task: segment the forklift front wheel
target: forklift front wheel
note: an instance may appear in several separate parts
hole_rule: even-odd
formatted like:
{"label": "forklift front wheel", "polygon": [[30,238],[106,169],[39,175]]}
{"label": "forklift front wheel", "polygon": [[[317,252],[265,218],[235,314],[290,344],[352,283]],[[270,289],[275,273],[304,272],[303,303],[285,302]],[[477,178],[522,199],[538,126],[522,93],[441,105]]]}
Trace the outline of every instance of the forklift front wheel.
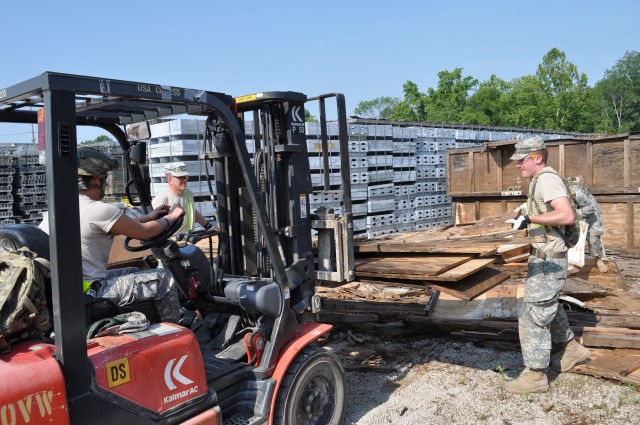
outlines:
{"label": "forklift front wheel", "polygon": [[345,402],[345,392],[344,371],[340,363],[334,355],[308,345],[297,355],[284,376],[277,396],[274,419],[273,423],[277,425],[289,424],[310,425],[339,425],[342,421]]}

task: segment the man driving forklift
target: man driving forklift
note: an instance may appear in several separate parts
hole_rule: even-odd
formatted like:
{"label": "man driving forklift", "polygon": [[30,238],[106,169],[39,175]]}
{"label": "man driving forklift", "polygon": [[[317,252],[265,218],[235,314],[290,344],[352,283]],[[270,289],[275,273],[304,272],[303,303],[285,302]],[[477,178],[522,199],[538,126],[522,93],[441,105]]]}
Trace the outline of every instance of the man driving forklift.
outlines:
{"label": "man driving forklift", "polygon": [[104,196],[108,173],[118,168],[119,164],[116,159],[107,154],[91,148],[78,148],[78,178],[83,287],[85,294],[93,297],[110,299],[120,306],[124,306],[144,300],[154,300],[155,308],[160,320],[175,323],[180,320],[180,307],[177,289],[172,275],[168,270],[162,269],[140,270],[134,267],[107,270],[109,255],[115,235],[123,235],[134,239],[148,240],[162,233],[184,214],[184,209],[178,205],[169,210],[169,205],[160,205],[148,214],[138,217],[131,218],[116,206],[102,202]]}

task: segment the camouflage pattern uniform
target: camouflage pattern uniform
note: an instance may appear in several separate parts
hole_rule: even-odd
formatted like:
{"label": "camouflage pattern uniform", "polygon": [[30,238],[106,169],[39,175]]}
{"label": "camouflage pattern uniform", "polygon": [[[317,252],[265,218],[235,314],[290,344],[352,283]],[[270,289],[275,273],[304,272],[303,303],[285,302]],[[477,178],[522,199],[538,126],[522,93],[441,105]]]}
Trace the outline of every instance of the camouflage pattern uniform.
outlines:
{"label": "camouflage pattern uniform", "polygon": [[[570,328],[566,314],[559,302],[559,295],[566,280],[568,264],[566,253],[567,248],[562,238],[558,233],[561,229],[557,228],[530,224],[528,233],[532,236],[547,235],[547,242],[531,244],[534,249],[528,259],[528,270],[525,286],[525,295],[519,317],[519,334],[524,363],[528,369],[539,370],[547,369],[550,362],[552,345],[562,345],[573,339],[573,333]],[[548,204],[551,200],[568,195],[563,181],[551,167],[545,166],[531,181],[529,185],[527,205],[527,213],[531,215],[544,214],[554,209]],[[516,144],[516,151],[510,160],[524,160],[527,155],[546,149],[542,137],[532,137]]]}
{"label": "camouflage pattern uniform", "polygon": [[102,282],[96,296],[111,299],[121,306],[144,300],[155,300],[155,306],[162,321],[178,323],[180,316],[180,306],[178,296],[171,273],[164,269],[141,270],[131,267],[119,269],[109,270],[106,277]]}
{"label": "camouflage pattern uniform", "polygon": [[559,295],[566,279],[568,263],[566,258],[544,260],[532,255],[528,259],[528,272],[525,285],[525,297],[519,317],[519,334],[524,363],[529,369],[545,369],[549,364],[552,345],[560,345],[570,341],[573,337],[565,311],[559,303]]}
{"label": "camouflage pattern uniform", "polygon": [[600,206],[595,198],[586,187],[579,183],[575,182],[571,182],[571,188],[575,194],[575,198],[578,208],[576,212],[579,220],[585,221],[589,224],[587,240],[588,240],[591,254],[596,257],[604,257],[604,250],[601,237],[604,232],[604,226],[601,219],[602,211]]}

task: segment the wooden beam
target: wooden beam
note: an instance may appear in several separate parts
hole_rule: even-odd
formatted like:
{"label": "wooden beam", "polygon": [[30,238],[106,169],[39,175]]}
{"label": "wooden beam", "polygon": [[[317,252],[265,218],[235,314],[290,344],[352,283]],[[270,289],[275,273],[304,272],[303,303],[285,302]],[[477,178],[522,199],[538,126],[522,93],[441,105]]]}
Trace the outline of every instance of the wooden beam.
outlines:
{"label": "wooden beam", "polygon": [[495,269],[485,267],[481,270],[475,273],[453,283],[447,284],[443,282],[433,283],[426,282],[432,287],[462,300],[469,301],[484,293],[503,282],[509,278],[509,274],[501,272]]}
{"label": "wooden beam", "polygon": [[627,205],[627,248],[632,249],[636,247],[635,232],[636,225],[635,222],[635,203],[630,201]]}
{"label": "wooden beam", "polygon": [[[502,154],[502,150],[497,150],[496,154],[497,176],[496,174],[497,180],[497,187],[499,191],[502,191],[503,185],[503,167]],[[504,208],[504,203],[503,206],[503,212],[507,212]]]}
{"label": "wooden beam", "polygon": [[[468,172],[470,187],[474,193],[476,184],[475,186],[474,159],[474,152],[469,152],[469,165]],[[477,216],[476,214],[476,218],[477,220]]]}
{"label": "wooden beam", "polygon": [[624,187],[629,188],[631,185],[631,177],[630,154],[630,141],[628,137],[623,141],[623,175]]}
{"label": "wooden beam", "polygon": [[566,178],[565,171],[565,145],[562,144],[558,146],[559,151],[558,152],[559,166],[559,170],[558,171],[560,175]]}
{"label": "wooden beam", "polygon": [[589,189],[593,189],[593,143],[589,141],[587,144],[587,172],[585,178],[585,183]]}

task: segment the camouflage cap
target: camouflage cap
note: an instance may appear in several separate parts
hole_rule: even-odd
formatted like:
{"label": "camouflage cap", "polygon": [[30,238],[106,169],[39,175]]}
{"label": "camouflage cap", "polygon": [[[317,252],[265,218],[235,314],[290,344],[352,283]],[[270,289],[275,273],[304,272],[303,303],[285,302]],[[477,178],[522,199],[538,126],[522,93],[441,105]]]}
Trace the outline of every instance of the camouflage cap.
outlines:
{"label": "camouflage cap", "polygon": [[533,152],[540,151],[545,149],[544,139],[540,136],[535,136],[523,140],[515,145],[516,150],[514,154],[510,157],[510,160],[522,160],[528,155]]}
{"label": "camouflage cap", "polygon": [[117,160],[108,153],[101,152],[95,149],[87,147],[81,147],[77,149],[78,167],[78,176],[88,176],[106,178],[109,172],[118,168],[119,164]]}
{"label": "camouflage cap", "polygon": [[170,174],[175,177],[182,177],[189,176],[189,173],[186,168],[186,164],[183,162],[173,162],[165,165],[164,169],[166,174]]}

